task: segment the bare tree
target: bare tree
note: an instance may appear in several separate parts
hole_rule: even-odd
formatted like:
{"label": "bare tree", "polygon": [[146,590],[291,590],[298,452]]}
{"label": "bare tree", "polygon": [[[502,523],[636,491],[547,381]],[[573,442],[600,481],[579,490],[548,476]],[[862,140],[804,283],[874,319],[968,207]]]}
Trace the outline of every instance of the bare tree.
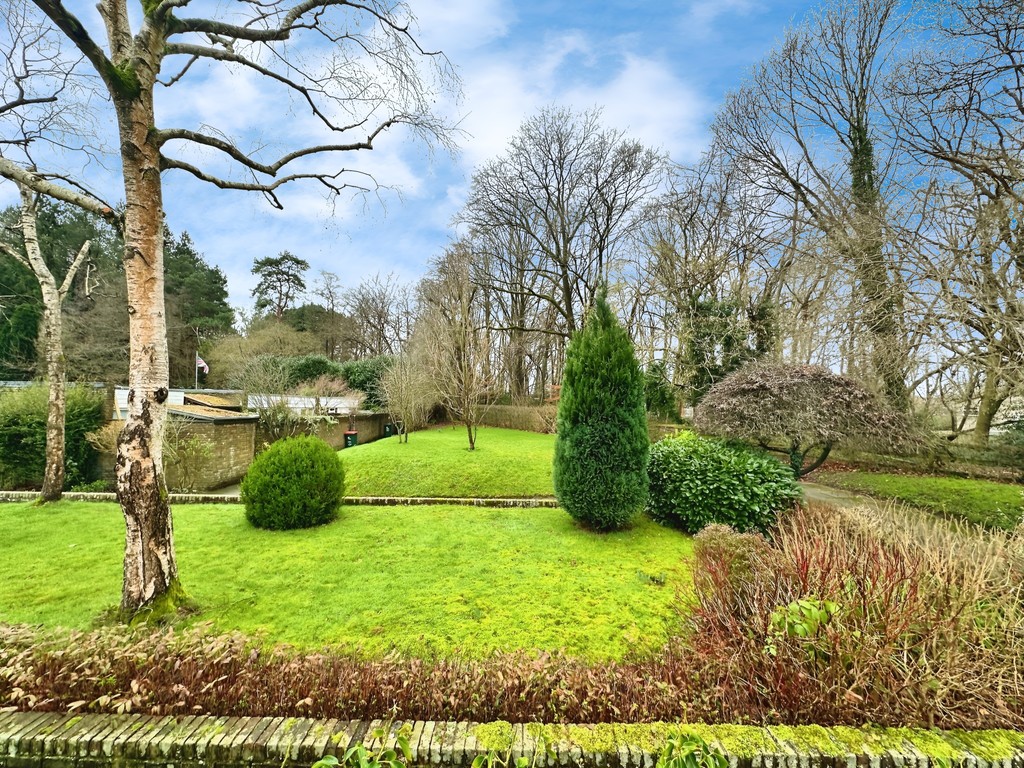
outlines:
{"label": "bare tree", "polygon": [[351,320],[342,313],[343,289],[338,275],[327,271],[321,270],[311,290],[312,294],[321,300],[325,314],[317,330],[322,339],[324,355],[333,360],[339,359],[343,353],[343,340],[351,325]]}
{"label": "bare tree", "polygon": [[692,402],[700,399],[712,383],[751,358],[775,353],[778,342],[778,315],[783,305],[788,276],[800,249],[792,222],[779,215],[786,202],[779,195],[750,184],[725,156],[713,149],[694,166],[675,170],[671,191],[654,202],[637,233],[636,275],[632,282],[647,292],[632,303],[627,326],[650,329],[648,360],[662,359],[672,363],[673,382],[690,391]]}
{"label": "bare tree", "polygon": [[48,385],[48,403],[46,437],[46,464],[41,494],[43,501],[53,501],[61,498],[64,483],[65,445],[65,419],[67,364],[63,349],[62,307],[79,269],[89,254],[90,242],[86,241],[72,260],[63,280],[59,287],[41,252],[37,228],[37,194],[26,186],[18,184],[21,200],[21,231],[24,253],[10,243],[0,240],[0,250],[32,271],[40,286],[43,303],[40,337],[43,341]]}
{"label": "bare tree", "polygon": [[606,281],[645,199],[658,188],[665,160],[652,150],[614,130],[600,126],[600,111],[577,112],[549,107],[525,122],[512,140],[506,153],[475,172],[468,202],[458,218],[486,243],[488,273],[478,272],[477,281],[487,281],[496,293],[528,301],[543,308],[527,314],[522,307],[512,308],[508,318],[511,330],[529,314],[531,320],[547,319],[547,324],[523,329],[559,335],[566,339],[579,328],[599,284]]}
{"label": "bare tree", "polygon": [[1024,205],[1024,18],[1019,0],[943,0],[940,11],[927,19],[928,44],[915,49],[893,76],[891,86],[898,95],[899,138],[915,151],[930,157],[989,196],[1010,197]]}
{"label": "bare tree", "polygon": [[907,17],[900,0],[834,0],[787,34],[783,42],[758,66],[748,84],[729,96],[713,127],[716,142],[746,171],[751,182],[782,195],[823,234],[838,263],[849,263],[855,285],[849,300],[860,305],[856,317],[870,348],[871,369],[891,404],[904,411],[910,406],[905,372],[908,361],[898,277],[900,266],[891,230],[893,198],[891,180],[893,149],[882,144],[887,128],[884,78]]}
{"label": "bare tree", "polygon": [[355,358],[399,354],[410,335],[415,314],[415,301],[413,285],[402,281],[392,273],[383,276],[379,274],[363,280],[356,288],[343,292],[341,304],[350,321],[350,336],[345,339]]}
{"label": "bare tree", "polygon": [[1018,0],[948,0],[926,23],[928,45],[913,50],[892,78],[892,88],[898,95],[899,138],[914,152],[931,161],[933,214],[926,245],[917,252],[923,279],[934,300],[934,346],[942,358],[935,367],[936,389],[944,408],[950,412],[954,436],[965,429],[968,410],[978,409],[972,437],[979,445],[987,445],[992,425],[1002,404],[1024,385],[1024,247],[1019,228],[1024,200],[1024,22]]}
{"label": "bare tree", "polygon": [[543,312],[551,306],[537,300],[536,291],[543,277],[533,268],[529,237],[517,228],[496,228],[488,231],[478,231],[464,242],[473,254],[471,280],[483,291],[486,326],[492,342],[492,351],[505,380],[505,387],[514,400],[528,395],[531,380],[543,380],[549,370],[531,372],[531,353],[536,354],[538,347],[550,347],[553,343],[564,349],[564,338],[537,329],[551,329],[551,314]]}
{"label": "bare tree", "polygon": [[[931,339],[946,359],[938,368],[941,399],[949,409],[949,384],[960,392],[959,403],[965,415],[973,406],[978,410],[972,436],[981,447],[988,444],[990,433],[1000,408],[1014,394],[1024,391],[1024,239],[1016,222],[1024,217],[1024,206],[1015,196],[1002,194],[999,186],[991,183],[978,191],[956,187],[945,190],[941,208],[933,218],[934,240],[931,248],[920,250],[917,260],[924,280],[936,297],[932,304],[935,329]],[[965,423],[954,420],[954,435],[964,430]]]}
{"label": "bare tree", "polygon": [[[159,0],[143,4],[141,16],[129,12],[127,0],[99,0],[96,19],[81,20],[59,0],[31,0],[46,19],[39,26],[44,38],[72,44],[82,64],[66,57],[42,63],[58,75],[46,97],[59,106],[64,93],[59,74],[89,71],[100,82],[116,128],[125,206],[121,217],[79,181],[41,170],[20,150],[22,135],[0,142],[0,174],[34,190],[119,220],[123,227],[130,322],[129,415],[120,440],[116,470],[118,494],[127,527],[121,611],[128,617],[144,609],[159,613],[187,599],[178,579],[170,512],[161,465],[161,449],[169,387],[163,281],[163,172],[173,169],[221,188],[261,193],[274,207],[283,207],[277,192],[287,183],[311,181],[332,195],[376,189],[375,180],[365,172],[350,171],[337,158],[358,150],[371,150],[386,131],[402,125],[429,142],[448,143],[446,128],[431,110],[433,93],[452,82],[444,58],[427,52],[417,43],[406,6],[375,1],[360,4],[333,0],[241,1],[220,17],[186,16],[190,0]],[[161,126],[155,106],[157,85],[175,89],[173,99],[183,101],[196,76],[221,66],[257,77],[281,99],[301,103],[324,137],[323,142],[277,149],[262,144],[249,148],[213,127]],[[4,107],[7,114],[28,118],[32,106],[15,100]],[[18,121],[8,120],[3,128],[25,133]],[[29,0],[14,0],[13,5],[28,14]],[[104,29],[105,41],[92,36],[96,27]],[[205,168],[196,158],[216,159]],[[278,120],[280,113],[252,116]],[[45,136],[53,133],[45,124],[38,129]]]}
{"label": "bare tree", "polygon": [[409,432],[420,428],[425,424],[436,401],[436,391],[430,376],[430,364],[426,356],[427,350],[424,344],[417,344],[417,339],[426,339],[424,335],[414,336],[409,347],[381,377],[380,388],[389,416],[399,431],[400,442],[408,443]]}
{"label": "bare tree", "polygon": [[489,372],[489,351],[478,304],[481,289],[470,281],[470,252],[461,244],[456,244],[434,263],[431,273],[421,283],[420,292],[425,309],[417,325],[417,333],[422,333],[425,354],[437,400],[453,419],[465,426],[470,451],[475,449],[478,428],[486,409],[493,382]]}

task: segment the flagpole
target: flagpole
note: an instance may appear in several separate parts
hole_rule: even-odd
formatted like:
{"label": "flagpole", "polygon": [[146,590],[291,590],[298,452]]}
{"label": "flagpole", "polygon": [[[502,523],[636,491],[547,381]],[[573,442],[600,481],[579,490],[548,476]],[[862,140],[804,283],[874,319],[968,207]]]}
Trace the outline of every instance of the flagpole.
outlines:
{"label": "flagpole", "polygon": [[198,391],[198,362],[199,358],[198,353],[198,348],[200,341],[199,330],[198,326],[190,328],[195,332],[197,339],[197,348],[195,354],[195,358],[194,362],[195,366],[195,383],[194,388]]}

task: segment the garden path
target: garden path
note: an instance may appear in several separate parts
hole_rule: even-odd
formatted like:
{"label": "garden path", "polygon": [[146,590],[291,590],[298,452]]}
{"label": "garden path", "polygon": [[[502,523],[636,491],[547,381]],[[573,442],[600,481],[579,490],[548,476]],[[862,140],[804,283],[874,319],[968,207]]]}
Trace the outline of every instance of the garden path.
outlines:
{"label": "garden path", "polygon": [[889,502],[811,482],[803,481],[801,485],[808,501],[823,503],[835,506],[848,508],[868,506],[883,507],[891,506],[891,502]]}

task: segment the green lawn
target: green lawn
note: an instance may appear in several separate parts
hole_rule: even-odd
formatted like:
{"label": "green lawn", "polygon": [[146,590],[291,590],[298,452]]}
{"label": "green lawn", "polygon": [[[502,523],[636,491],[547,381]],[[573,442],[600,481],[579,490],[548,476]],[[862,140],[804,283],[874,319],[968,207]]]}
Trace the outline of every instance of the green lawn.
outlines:
{"label": "green lawn", "polygon": [[552,466],[555,436],[522,431],[485,427],[479,429],[475,450],[470,453],[465,429],[461,427],[445,427],[411,433],[408,443],[400,443],[398,436],[340,451],[346,474],[346,494],[353,496],[475,497],[532,497],[553,495]]}
{"label": "green lawn", "polygon": [[[615,534],[593,534],[577,528],[565,512],[555,509],[506,510],[449,506],[369,508],[345,507],[339,520],[325,527],[289,532],[268,532],[251,528],[237,505],[178,505],[174,510],[179,565],[184,585],[204,609],[198,620],[212,621],[219,630],[234,630],[307,648],[333,645],[377,656],[392,648],[414,655],[446,655],[457,649],[478,657],[497,649],[564,649],[587,658],[617,658],[630,649],[652,650],[664,641],[676,618],[671,606],[676,589],[690,590],[691,541],[644,518],[632,530]],[[119,601],[124,528],[118,506],[104,503],[62,502],[52,505],[0,504],[0,621],[83,628]],[[665,574],[664,587],[644,576]]]}
{"label": "green lawn", "polygon": [[959,518],[988,527],[1012,530],[1024,514],[1024,486],[974,479],[877,473],[860,471],[844,472],[819,472],[813,478],[820,483],[881,498],[890,498],[946,516]]}

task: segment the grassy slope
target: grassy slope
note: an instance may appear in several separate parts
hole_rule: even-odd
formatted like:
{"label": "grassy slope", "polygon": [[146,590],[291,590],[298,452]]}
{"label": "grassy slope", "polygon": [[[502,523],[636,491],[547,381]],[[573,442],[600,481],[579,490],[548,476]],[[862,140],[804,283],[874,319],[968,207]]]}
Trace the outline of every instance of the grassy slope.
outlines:
{"label": "grassy slope", "polygon": [[353,496],[517,497],[553,496],[552,467],[554,436],[513,430],[483,427],[479,429],[476,450],[470,453],[465,429],[461,427],[446,427],[412,433],[407,444],[394,437],[340,451],[346,474],[346,492]]}
{"label": "grassy slope", "polygon": [[[690,539],[643,519],[632,531],[602,536],[579,530],[562,510],[504,510],[454,507],[344,508],[340,520],[321,528],[279,533],[255,530],[246,523],[241,506],[177,506],[175,522],[179,566],[185,586],[205,609],[199,620],[212,620],[219,629],[235,629],[306,647],[333,644],[378,655],[393,647],[410,654],[447,654],[457,647],[475,656],[497,649],[565,647],[569,652],[594,658],[619,657],[631,648],[650,650],[662,642],[674,616],[670,604],[676,588],[689,589]],[[83,627],[119,600],[123,522],[116,504],[62,502],[55,505],[0,504],[0,621]],[[637,572],[668,575],[665,587],[654,586]]]}
{"label": "grassy slope", "polygon": [[1024,511],[1024,486],[974,479],[892,474],[854,471],[850,472],[817,472],[813,479],[821,483],[877,497],[890,498],[946,516],[957,517],[985,526],[1012,530]]}

